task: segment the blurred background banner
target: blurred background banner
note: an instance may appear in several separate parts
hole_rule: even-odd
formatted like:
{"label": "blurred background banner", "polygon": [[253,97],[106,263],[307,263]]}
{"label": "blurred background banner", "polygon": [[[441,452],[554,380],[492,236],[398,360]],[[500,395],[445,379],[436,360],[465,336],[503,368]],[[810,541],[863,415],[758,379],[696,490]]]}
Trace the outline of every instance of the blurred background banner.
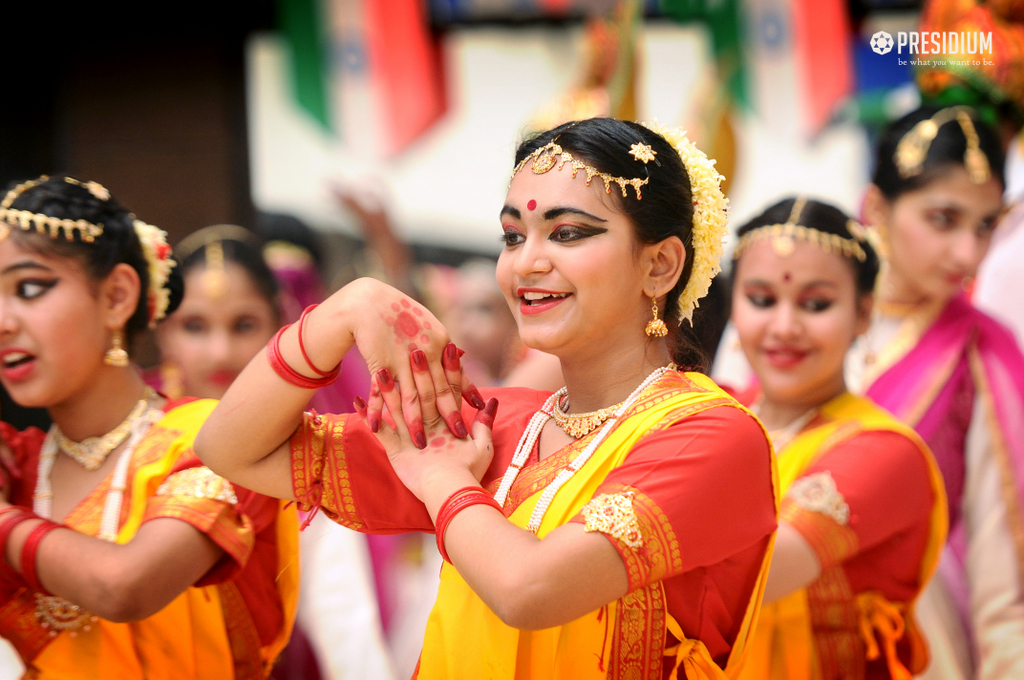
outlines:
{"label": "blurred background banner", "polygon": [[[873,33],[916,30],[922,20],[959,25],[985,18],[958,2],[935,0],[924,18],[920,0],[255,0],[223,16],[208,15],[199,0],[186,0],[166,9],[159,21],[143,21],[128,2],[96,8],[69,7],[55,18],[54,40],[69,47],[66,54],[36,54],[34,68],[12,70],[11,87],[34,105],[0,110],[0,174],[7,181],[62,169],[101,181],[176,239],[203,225],[221,222],[250,224],[258,210],[296,214],[346,247],[363,238],[355,215],[336,201],[335,189],[342,184],[369,208],[386,206],[398,235],[431,259],[497,254],[497,219],[517,142],[533,130],[573,118],[604,114],[681,126],[715,159],[727,180],[734,224],[796,187],[856,213],[867,177],[872,130],[920,101],[914,72],[893,53],[877,54],[869,45]],[[996,92],[1012,103],[1024,77],[1004,59],[997,70],[963,73],[936,71],[916,74],[925,90],[962,98],[964,91]],[[989,17],[998,50],[1024,52],[1020,30],[1000,17]],[[11,33],[11,53],[35,52],[29,34]],[[102,32],[104,40],[79,40]]]}

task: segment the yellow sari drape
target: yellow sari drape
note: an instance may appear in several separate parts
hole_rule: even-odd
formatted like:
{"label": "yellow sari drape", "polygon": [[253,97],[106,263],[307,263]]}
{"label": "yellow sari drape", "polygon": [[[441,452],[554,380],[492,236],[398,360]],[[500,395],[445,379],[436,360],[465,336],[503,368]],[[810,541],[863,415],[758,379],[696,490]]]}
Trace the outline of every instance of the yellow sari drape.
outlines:
{"label": "yellow sari drape", "polygon": [[[662,680],[664,656],[675,656],[674,677],[696,679],[728,677],[726,673],[738,666],[745,652],[747,636],[761,600],[771,549],[764,558],[757,586],[746,612],[741,631],[733,645],[726,672],[718,667],[701,641],[687,639],[667,611],[661,582],[634,591],[601,609],[558,627],[537,631],[521,631],[507,626],[483,603],[451,564],[444,563],[438,597],[429,619],[417,677],[425,680],[486,678],[494,680],[635,678],[639,680]],[[716,406],[742,407],[702,374],[686,374],[699,390],[668,393],[657,384],[643,394],[584,466],[556,494],[537,533],[540,539],[578,514],[610,472],[622,463],[634,445],[669,413],[686,408],[688,416]],[[509,518],[518,527],[525,527],[542,493],[543,488],[516,508]],[[682,643],[666,651],[665,632],[669,631]]]}
{"label": "yellow sari drape", "polygon": [[[934,573],[946,538],[948,518],[944,483],[939,469],[926,445],[913,430],[867,399],[844,393],[821,408],[821,414],[827,422],[800,435],[778,453],[780,485],[783,496],[804,471],[830,449],[864,431],[890,431],[902,434],[916,443],[927,463],[935,501],[931,514],[931,528],[921,564],[920,583],[922,588]],[[751,643],[750,654],[739,677],[743,680],[819,680],[821,673],[817,660],[806,588],[802,589],[776,602],[763,605]],[[897,680],[908,680],[927,665],[927,647],[914,622],[914,601],[891,603],[878,591],[859,593],[856,600],[861,636],[867,649],[867,659],[872,660],[884,654],[891,676]],[[912,652],[909,670],[897,656],[895,644],[906,636]]]}
{"label": "yellow sari drape", "polygon": [[[289,639],[298,599],[298,522],[294,507],[285,511],[283,500],[276,527],[280,574],[277,584],[283,606],[285,624],[273,643],[263,646],[251,627],[231,626],[232,615],[246,614],[237,591],[230,583],[203,587],[191,587],[154,615],[134,623],[115,623],[98,618],[87,631],[64,632],[51,639],[31,661],[26,678],[53,680],[92,678],[146,678],[150,680],[185,678],[220,680],[227,678],[263,678],[269,675],[271,664]],[[130,498],[127,515],[116,541],[124,545],[136,535],[145,514],[147,503],[178,462],[189,451],[199,429],[217,402],[202,400],[176,407],[156,423],[137,446],[132,459],[146,462],[129,478]],[[90,533],[85,527],[71,527]]]}

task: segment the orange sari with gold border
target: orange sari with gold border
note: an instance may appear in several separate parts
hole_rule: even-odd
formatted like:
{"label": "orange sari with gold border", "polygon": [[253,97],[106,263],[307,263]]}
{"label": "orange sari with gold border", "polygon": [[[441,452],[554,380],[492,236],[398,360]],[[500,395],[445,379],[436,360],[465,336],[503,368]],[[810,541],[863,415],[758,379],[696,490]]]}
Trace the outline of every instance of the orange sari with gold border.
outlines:
{"label": "orange sari with gold border", "polygon": [[[188,678],[218,680],[225,678],[265,678],[290,635],[298,594],[298,544],[296,511],[280,502],[237,488],[237,506],[189,490],[190,483],[225,488],[230,484],[201,467],[191,450],[193,440],[216,402],[205,400],[190,402],[169,410],[148,432],[133,451],[117,543],[129,543],[145,520],[170,516],[195,526],[225,551],[225,558],[195,586],[187,589],[157,614],[136,622],[116,623],[97,618],[88,629],[51,635],[37,620],[35,593],[19,583],[1,584],[0,633],[14,645],[27,667],[25,678]],[[98,534],[103,505],[110,483],[109,477],[88,495],[65,519],[66,526],[88,535]],[[23,472],[19,503],[30,507],[41,436],[27,436],[13,443]],[[259,594],[253,579],[262,579],[274,595]],[[274,632],[259,624],[263,618],[275,621]],[[19,439],[19,434],[4,430],[5,439]],[[27,445],[18,452],[19,442]]]}
{"label": "orange sari with gold border", "polygon": [[[893,432],[904,436],[915,446],[926,463],[933,501],[930,511],[930,525],[912,597],[906,601],[891,602],[879,591],[849,592],[844,578],[827,571],[813,584],[773,603],[763,605],[750,647],[750,655],[739,677],[743,680],[818,680],[823,677],[813,624],[814,618],[809,593],[832,589],[832,610],[829,625],[837,631],[854,630],[858,646],[868,659],[884,661],[889,677],[898,680],[908,680],[927,666],[927,646],[914,620],[914,605],[917,595],[935,572],[947,531],[946,497],[941,473],[926,445],[915,432],[868,399],[844,393],[821,407],[819,417],[779,453],[780,486],[785,495],[810,466],[825,454],[860,434],[872,432]],[[819,531],[831,531],[837,534],[836,541],[857,540],[844,535],[850,528],[822,521],[816,526]],[[853,620],[848,622],[835,604],[848,598]],[[908,658],[904,659],[897,653],[897,643],[906,646]],[[857,677],[853,668],[841,668],[842,677]],[[819,505],[825,507],[827,499],[819,493]]]}

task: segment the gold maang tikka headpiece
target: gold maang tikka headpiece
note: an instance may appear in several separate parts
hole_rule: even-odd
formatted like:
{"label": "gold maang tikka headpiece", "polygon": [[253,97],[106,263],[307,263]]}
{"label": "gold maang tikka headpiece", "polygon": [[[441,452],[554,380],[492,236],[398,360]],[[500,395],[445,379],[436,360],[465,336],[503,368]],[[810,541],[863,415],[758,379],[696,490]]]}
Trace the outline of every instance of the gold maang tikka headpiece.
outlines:
{"label": "gold maang tikka headpiece", "polygon": [[749,231],[741,237],[733,254],[733,259],[738,260],[744,251],[756,242],[769,239],[773,250],[778,257],[787,257],[793,253],[796,241],[806,242],[830,253],[836,253],[862,262],[866,261],[867,255],[861,243],[866,241],[866,229],[850,219],[847,226],[850,232],[855,238],[851,239],[798,224],[801,215],[806,204],[806,198],[798,197],[795,201],[789,217],[785,223],[765,225]]}
{"label": "gold maang tikka headpiece", "polygon": [[893,158],[901,177],[905,179],[920,174],[929,150],[942,125],[957,120],[966,138],[966,148],[964,156],[964,165],[973,184],[982,184],[991,177],[991,168],[987,157],[980,147],[977,131],[966,107],[962,106],[955,106],[940,110],[930,118],[920,121],[899,140]]}
{"label": "gold maang tikka headpiece", "polygon": [[[9,191],[0,203],[0,240],[6,239],[12,226],[27,231],[34,229],[37,233],[46,234],[52,238],[58,238],[62,230],[67,241],[74,240],[74,232],[79,232],[81,241],[90,243],[103,234],[104,225],[100,223],[92,223],[82,219],[76,220],[64,219],[30,211],[13,209],[12,204],[23,193],[47,181],[49,177],[45,175],[36,179],[19,184]],[[83,182],[66,176],[63,181],[85,188],[101,200],[108,200],[109,192],[96,182]]]}
{"label": "gold maang tikka headpiece", "polygon": [[[554,168],[561,170],[564,165],[571,164],[573,179],[581,169],[586,171],[586,183],[589,187],[594,177],[599,177],[604,181],[606,193],[611,193],[611,185],[615,182],[619,187],[624,199],[627,195],[626,186],[633,186],[637,199],[641,199],[641,187],[649,182],[649,177],[628,179],[601,172],[592,166],[573,157],[571,153],[562,149],[555,139],[526,156],[514,169],[510,181],[524,168],[527,163],[532,161],[533,174],[543,174]],[[634,144],[630,152],[636,160],[641,161],[646,165],[649,160],[653,160],[656,153],[645,143]]]}

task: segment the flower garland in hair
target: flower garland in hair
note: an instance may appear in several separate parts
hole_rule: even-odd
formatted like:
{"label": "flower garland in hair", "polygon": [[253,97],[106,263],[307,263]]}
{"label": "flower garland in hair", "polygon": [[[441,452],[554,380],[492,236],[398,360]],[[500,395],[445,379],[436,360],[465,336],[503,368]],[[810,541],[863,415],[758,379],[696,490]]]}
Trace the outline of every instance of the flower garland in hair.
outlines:
{"label": "flower garland in hair", "polygon": [[684,319],[693,324],[692,315],[700,300],[707,294],[712,280],[721,270],[720,262],[723,252],[723,242],[727,232],[727,217],[728,201],[721,189],[722,176],[715,168],[715,160],[711,160],[688,139],[681,128],[670,128],[655,122],[642,125],[665,138],[673,147],[679,155],[689,176],[693,205],[692,250],[693,263],[689,280],[679,298],[679,325]]}
{"label": "flower garland in hair", "polygon": [[148,309],[149,327],[153,328],[159,320],[163,319],[169,304],[170,297],[167,285],[171,270],[176,264],[171,258],[171,249],[167,242],[167,233],[132,216],[134,228],[141,244],[148,267],[149,288],[148,293]]}

